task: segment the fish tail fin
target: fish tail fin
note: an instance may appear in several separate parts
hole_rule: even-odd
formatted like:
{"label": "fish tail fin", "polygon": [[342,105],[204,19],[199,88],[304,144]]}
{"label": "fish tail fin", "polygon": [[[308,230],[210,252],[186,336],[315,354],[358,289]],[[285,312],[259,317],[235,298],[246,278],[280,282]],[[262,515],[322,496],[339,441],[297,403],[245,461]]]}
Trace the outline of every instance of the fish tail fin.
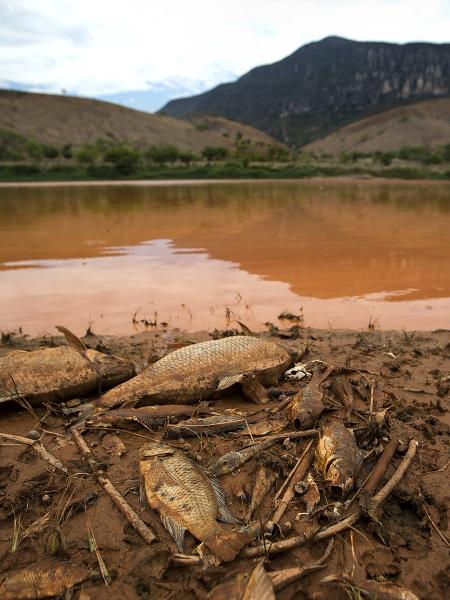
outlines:
{"label": "fish tail fin", "polygon": [[212,535],[205,540],[205,544],[211,551],[215,555],[223,562],[227,562],[232,561],[243,547],[250,542],[252,538],[248,533],[240,531],[235,531],[223,530],[221,533]]}

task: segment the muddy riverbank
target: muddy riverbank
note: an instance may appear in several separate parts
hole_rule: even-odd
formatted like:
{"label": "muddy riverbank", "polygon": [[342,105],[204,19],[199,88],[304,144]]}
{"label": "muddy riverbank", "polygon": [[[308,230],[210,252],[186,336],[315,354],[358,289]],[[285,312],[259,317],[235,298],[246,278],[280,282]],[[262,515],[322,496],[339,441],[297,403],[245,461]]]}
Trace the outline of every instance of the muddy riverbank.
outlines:
{"label": "muddy riverbank", "polygon": [[[148,438],[171,444],[206,468],[222,455],[271,434],[292,431],[286,408],[274,413],[282,394],[293,394],[308,384],[308,377],[298,380],[283,380],[272,390],[270,403],[262,406],[245,401],[238,391],[208,403],[208,408],[220,414],[262,415],[262,426],[225,433],[167,437],[167,423],[149,428],[132,428],[127,422],[111,431],[88,429],[83,435],[106,475],[156,535],[157,539],[149,546],[126,521],[91,474],[71,436],[69,427],[77,418],[77,400],[67,402],[64,414],[56,404],[33,408],[38,418],[14,403],[0,405],[0,432],[24,437],[35,431],[45,447],[67,467],[68,474],[53,470],[31,447],[4,439],[0,441],[0,573],[46,560],[54,564],[70,560],[70,565],[86,569],[87,576],[70,597],[81,600],[119,598],[133,599],[207,598],[213,588],[256,563],[242,556],[224,566],[174,565],[175,544],[154,510],[139,507],[139,449]],[[449,446],[450,330],[420,332],[340,331],[293,327],[259,333],[294,352],[297,362],[308,363],[317,359],[338,368],[323,385],[323,395],[327,408],[318,425],[340,418],[353,431],[366,459],[355,483],[355,491],[363,484],[389,439],[401,441],[378,489],[402,462],[409,439],[419,442],[415,458],[400,483],[387,498],[375,521],[363,516],[354,526],[334,537],[334,545],[325,567],[293,582],[276,592],[280,600],[294,599],[359,598],[358,588],[371,591],[376,583],[385,583],[394,594],[401,584],[422,600],[445,600],[449,585]],[[263,466],[276,476],[276,482],[254,514],[254,521],[264,524],[274,516],[274,497],[312,438],[285,440],[261,452],[234,472],[219,477],[230,510],[242,520],[247,512],[258,469]],[[138,371],[181,344],[211,339],[209,332],[185,333],[173,328],[125,336],[89,336],[82,339],[88,347],[133,360]],[[313,513],[308,514],[301,488],[295,493],[267,544],[306,534],[333,522],[330,505],[336,501],[325,482],[312,466],[310,470],[322,495]],[[310,543],[267,557],[264,566],[268,572],[309,565],[324,553],[328,542]],[[56,335],[33,338],[4,334],[0,346],[0,357],[13,351],[60,345],[65,341]],[[388,421],[375,430],[367,413],[372,400],[375,413],[388,409]],[[352,584],[320,583],[326,576],[345,576]],[[126,449],[118,456],[110,435],[118,436]],[[197,543],[187,534],[185,552],[193,555]],[[350,396],[339,394],[339,381],[351,390]],[[107,586],[100,572],[98,554],[105,565]],[[225,334],[215,331],[214,338]]]}

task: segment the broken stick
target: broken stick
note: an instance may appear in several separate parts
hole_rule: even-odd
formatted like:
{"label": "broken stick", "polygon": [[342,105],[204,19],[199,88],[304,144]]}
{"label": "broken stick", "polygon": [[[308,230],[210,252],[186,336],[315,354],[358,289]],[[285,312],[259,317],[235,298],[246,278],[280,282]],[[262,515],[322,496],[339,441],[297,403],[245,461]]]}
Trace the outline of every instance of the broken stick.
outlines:
{"label": "broken stick", "polygon": [[132,526],[149,545],[156,539],[156,535],[152,531],[142,520],[138,515],[126,501],[108,478],[104,477],[101,470],[99,470],[97,463],[93,454],[80,433],[76,428],[72,428],[71,431],[73,438],[83,456],[88,463],[91,470],[110,498]]}
{"label": "broken stick", "polygon": [[[349,515],[336,523],[316,531],[312,536],[302,535],[274,543],[267,548],[267,544],[260,544],[254,547],[246,548],[239,554],[240,557],[251,558],[261,556],[266,554],[271,555],[286,551],[296,547],[303,546],[306,542],[311,541],[314,543],[328,539],[354,525],[361,517],[363,513],[361,509],[358,509]],[[418,442],[415,440],[411,440],[406,454],[399,466],[384,487],[372,498],[371,505],[371,511],[376,510],[402,478],[413,459],[417,450]]]}
{"label": "broken stick", "polygon": [[0,432],[0,437],[8,440],[13,441],[30,446],[40,457],[52,466],[62,471],[63,473],[68,474],[68,470],[55,456],[50,453],[40,441],[34,440],[28,439],[30,438]]}
{"label": "broken stick", "polygon": [[285,488],[285,491],[273,517],[271,520],[273,524],[278,524],[294,494],[294,486],[303,479],[311,463],[312,458],[312,454],[310,450],[314,440],[311,440],[300,458],[294,468],[289,475],[287,480],[288,482]]}

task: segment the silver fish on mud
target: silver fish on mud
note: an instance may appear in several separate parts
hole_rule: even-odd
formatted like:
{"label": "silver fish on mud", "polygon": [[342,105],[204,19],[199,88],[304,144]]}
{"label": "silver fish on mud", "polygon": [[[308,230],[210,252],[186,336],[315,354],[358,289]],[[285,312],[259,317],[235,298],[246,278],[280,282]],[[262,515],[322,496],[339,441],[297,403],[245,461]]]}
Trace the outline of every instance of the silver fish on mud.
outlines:
{"label": "silver fish on mud", "polygon": [[354,435],[346,428],[342,422],[337,421],[323,427],[322,435],[316,447],[315,458],[315,465],[317,469],[322,475],[324,479],[330,483],[332,488],[340,488],[344,497],[353,487],[362,465],[362,455],[356,443]]}
{"label": "silver fish on mud", "polygon": [[174,539],[180,551],[183,552],[183,542],[186,529],[198,540],[204,542],[214,555],[223,561],[233,560],[241,548],[251,540],[249,534],[234,529],[230,529],[218,522],[237,524],[241,522],[228,511],[223,494],[216,480],[210,476],[202,467],[191,460],[181,451],[167,445],[152,442],[144,445],[140,450],[140,462],[139,467],[141,486],[141,500],[145,493],[149,506],[158,512],[163,523]]}
{"label": "silver fish on mud", "polygon": [[239,451],[232,451],[224,455],[212,464],[209,469],[214,475],[219,476],[229,473],[260,453],[260,452],[269,448],[279,441],[278,439],[269,439],[245,448]]}
{"label": "silver fish on mud", "polygon": [[13,399],[17,392],[33,404],[37,404],[47,401],[59,401],[89,394],[97,390],[100,376],[101,387],[107,388],[122,383],[135,375],[135,367],[130,361],[114,356],[107,355],[90,349],[86,351],[87,360],[74,349],[65,345],[54,348],[44,348],[32,351],[14,351],[0,358],[0,402]]}
{"label": "silver fish on mud", "polygon": [[[217,392],[225,390],[238,383],[242,386],[244,394],[256,402],[264,402],[260,388],[274,386],[291,363],[291,355],[276,343],[257,338],[245,336],[235,336],[222,339],[203,342],[187,346],[170,353],[151,365],[134,378],[106,393],[98,400],[97,407],[101,409],[109,409],[121,405],[135,406],[154,404],[190,404],[210,397]],[[255,387],[255,377],[258,385]]]}

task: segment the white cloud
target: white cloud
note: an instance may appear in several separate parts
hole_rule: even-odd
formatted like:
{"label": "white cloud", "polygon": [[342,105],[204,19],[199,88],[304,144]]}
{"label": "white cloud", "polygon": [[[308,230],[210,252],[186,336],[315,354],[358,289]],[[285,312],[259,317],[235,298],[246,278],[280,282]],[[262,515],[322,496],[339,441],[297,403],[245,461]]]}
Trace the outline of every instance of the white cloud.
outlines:
{"label": "white cloud", "polygon": [[176,0],[161,2],[148,0],[3,0],[0,10],[0,86],[13,82],[55,91],[65,88],[71,93],[86,95],[105,95],[124,91],[149,89],[153,85],[173,85],[175,90],[181,86],[195,93],[220,82],[232,79],[257,65],[279,60],[305,43],[330,35],[338,35],[360,40],[407,41],[448,41],[450,24],[448,0],[380,0],[374,1],[336,0]]}

